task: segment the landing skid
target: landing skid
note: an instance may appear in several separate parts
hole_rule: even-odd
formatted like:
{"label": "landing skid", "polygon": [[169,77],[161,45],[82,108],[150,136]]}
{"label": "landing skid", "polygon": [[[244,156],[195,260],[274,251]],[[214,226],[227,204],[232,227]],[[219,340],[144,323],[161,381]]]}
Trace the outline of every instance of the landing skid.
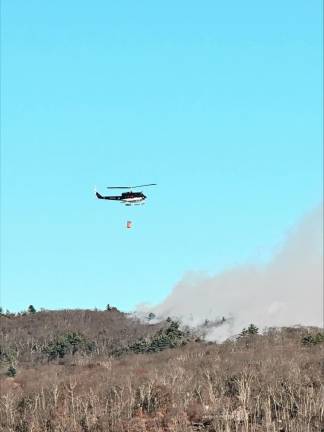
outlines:
{"label": "landing skid", "polygon": [[144,203],[124,203],[126,207],[127,206],[136,206],[143,205],[146,203],[142,202]]}

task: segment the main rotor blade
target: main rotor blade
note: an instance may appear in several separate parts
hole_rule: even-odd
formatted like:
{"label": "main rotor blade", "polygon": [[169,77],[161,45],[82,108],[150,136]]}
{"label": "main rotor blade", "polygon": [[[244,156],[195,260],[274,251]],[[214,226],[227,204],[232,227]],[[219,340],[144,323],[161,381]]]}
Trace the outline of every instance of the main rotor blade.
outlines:
{"label": "main rotor blade", "polygon": [[135,188],[144,187],[158,185],[156,184],[143,184],[145,185],[140,185],[132,186],[132,188]]}
{"label": "main rotor blade", "polygon": [[156,184],[146,184],[142,185],[128,186],[120,186],[106,187],[109,189],[135,189],[135,188],[151,186],[158,185]]}
{"label": "main rotor blade", "polygon": [[133,188],[130,186],[126,186],[128,187],[124,186],[114,186],[112,187],[107,187],[107,189],[129,189]]}

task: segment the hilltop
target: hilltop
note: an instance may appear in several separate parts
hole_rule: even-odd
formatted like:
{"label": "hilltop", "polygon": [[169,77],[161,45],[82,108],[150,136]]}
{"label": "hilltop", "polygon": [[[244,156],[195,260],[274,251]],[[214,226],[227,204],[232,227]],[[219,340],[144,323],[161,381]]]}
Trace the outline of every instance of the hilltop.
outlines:
{"label": "hilltop", "polygon": [[300,328],[269,329],[261,336],[255,326],[244,329],[238,337],[220,344],[204,341],[172,319],[153,324],[149,317],[144,321],[110,307],[106,311],[78,310],[45,311],[16,314],[0,314],[0,379],[1,387],[0,430],[17,432],[64,431],[72,432],[199,431],[320,431],[324,430],[323,396],[324,352],[323,335],[318,328]]}

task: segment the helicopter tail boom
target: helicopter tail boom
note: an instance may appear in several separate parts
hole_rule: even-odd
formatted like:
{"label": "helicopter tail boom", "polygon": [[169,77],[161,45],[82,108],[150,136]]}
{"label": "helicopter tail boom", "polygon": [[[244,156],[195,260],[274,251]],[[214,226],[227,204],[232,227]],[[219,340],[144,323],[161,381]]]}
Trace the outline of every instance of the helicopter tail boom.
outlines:
{"label": "helicopter tail boom", "polygon": [[118,196],[103,196],[97,192],[96,193],[96,197],[99,199],[114,200],[120,200],[120,197]]}

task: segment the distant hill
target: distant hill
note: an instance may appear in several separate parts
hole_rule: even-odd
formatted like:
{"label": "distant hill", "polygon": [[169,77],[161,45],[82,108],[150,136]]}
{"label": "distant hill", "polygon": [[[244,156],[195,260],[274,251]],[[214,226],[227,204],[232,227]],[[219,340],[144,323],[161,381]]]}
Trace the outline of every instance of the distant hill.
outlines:
{"label": "distant hill", "polygon": [[[157,324],[146,323],[133,316],[124,313],[113,307],[105,311],[79,310],[41,311],[36,313],[12,314],[3,314],[0,318],[1,327],[0,336],[2,351],[0,356],[9,358],[13,357],[21,364],[37,364],[48,358],[47,354],[49,348],[66,342],[66,354],[75,354],[76,352],[93,356],[108,356],[114,353],[126,351],[128,347],[139,341],[148,341],[159,331],[171,324],[165,321]],[[58,355],[59,359],[66,356]],[[65,351],[61,350],[61,354]]]}
{"label": "distant hill", "polygon": [[30,308],[28,313],[16,315],[8,313],[0,315],[0,381],[1,390],[0,419],[0,430],[13,432],[73,432],[210,431],[320,431],[324,430],[323,394],[324,352],[324,335],[319,328],[300,328],[269,329],[262,335],[258,334],[258,329],[252,325],[242,331],[238,337],[220,344],[203,341],[171,319],[153,324],[149,316],[145,322],[114,308],[104,311],[82,310],[39,311]]}

